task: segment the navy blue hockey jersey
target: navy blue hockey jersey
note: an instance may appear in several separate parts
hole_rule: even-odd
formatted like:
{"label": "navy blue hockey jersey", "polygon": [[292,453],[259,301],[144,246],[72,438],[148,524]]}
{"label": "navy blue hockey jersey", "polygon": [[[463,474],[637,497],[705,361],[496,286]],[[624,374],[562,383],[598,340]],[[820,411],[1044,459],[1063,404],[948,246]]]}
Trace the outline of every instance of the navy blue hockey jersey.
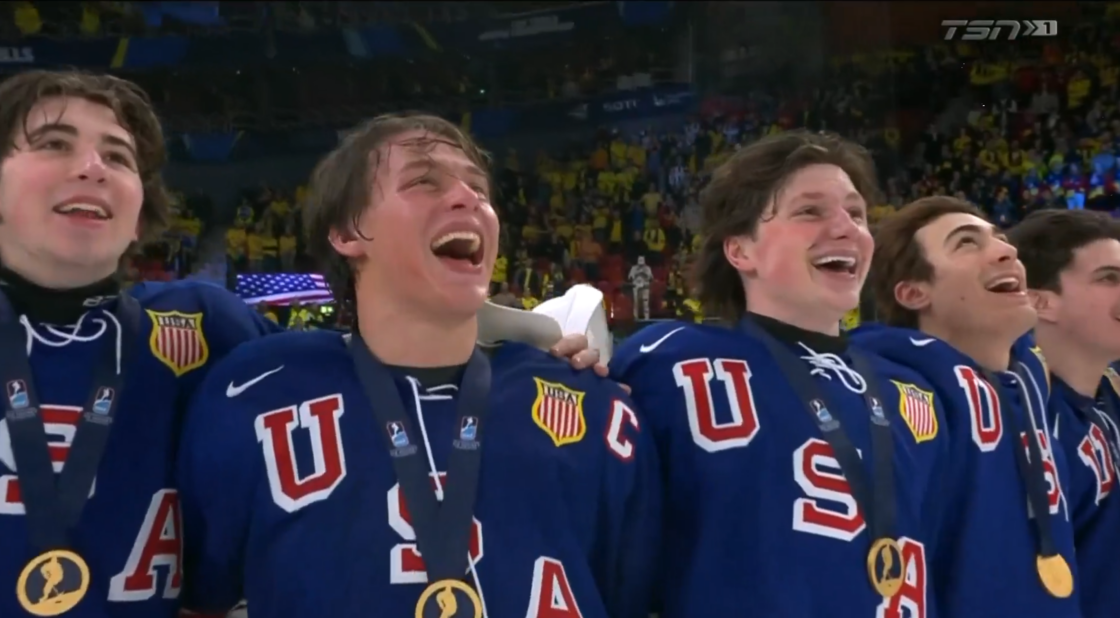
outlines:
{"label": "navy blue hockey jersey", "polygon": [[[344,336],[335,332],[287,333],[241,347],[209,374],[190,409],[181,449],[180,481],[187,545],[185,607],[210,612],[223,610],[245,597],[250,614],[272,618],[412,616],[428,579],[383,433],[356,372]],[[657,456],[625,393],[617,385],[525,345],[502,345],[491,357],[492,383],[470,551],[485,614],[488,618],[563,617],[602,618],[645,618],[661,528]],[[439,476],[444,476],[456,425],[457,384],[428,384],[393,367],[399,394]],[[462,603],[454,618],[472,615]]]}
{"label": "navy blue hockey jersey", "polygon": [[[142,309],[140,328],[112,430],[97,473],[91,496],[72,535],[73,548],[88,563],[91,581],[83,600],[66,615],[76,618],[155,618],[176,616],[181,583],[181,530],[174,467],[179,418],[177,408],[209,366],[239,343],[271,332],[271,327],[233,295],[217,287],[193,283],[175,283],[136,293]],[[56,473],[64,467],[79,416],[92,386],[92,365],[101,357],[104,342],[118,336],[116,321],[109,315],[116,303],[112,301],[86,312],[75,326],[55,326],[28,323],[29,356]],[[0,583],[0,617],[27,616],[15,597],[17,577],[36,553],[29,545],[23,505],[6,422],[0,415]]]}
{"label": "navy blue hockey jersey", "polygon": [[881,375],[864,377],[851,368],[846,354],[792,346],[811,372],[823,395],[840,407],[828,410],[840,421],[871,476],[871,420],[863,395],[867,379],[875,379],[893,430],[897,523],[905,565],[905,581],[899,594],[886,599],[870,585],[866,562],[872,540],[864,518],[830,446],[763,342],[734,329],[670,321],[646,328],[624,341],[610,361],[612,377],[631,386],[643,420],[653,432],[663,464],[666,490],[664,566],[657,585],[662,597],[662,618],[693,618],[701,616],[780,616],[784,618],[931,618],[938,615],[931,596],[926,552],[937,543],[938,496],[942,479],[935,467],[942,453],[939,407],[931,388],[912,372],[879,359],[871,359]]}
{"label": "navy blue hockey jersey", "polygon": [[[1117,549],[1120,545],[1120,488],[1118,484],[1120,448],[1120,420],[1113,415],[1120,409],[1120,376],[1111,366],[1101,382],[1096,399],[1080,395],[1055,376],[1052,380],[1053,389],[1048,410],[1053,433],[1069,464],[1070,482],[1067,490],[1074,524],[1075,544],[1080,576],[1082,613],[1087,618],[1109,618],[1120,615],[1120,562],[1117,558]],[[1112,404],[1111,408],[1105,404],[1105,397]]]}
{"label": "navy blue hockey jersey", "polygon": [[1004,423],[996,390],[985,380],[982,370],[973,360],[946,343],[917,330],[868,325],[854,331],[853,343],[920,372],[934,387],[946,406],[944,414],[951,443],[953,473],[971,481],[965,494],[949,506],[961,516],[940,552],[934,574],[945,593],[940,606],[945,615],[957,618],[1001,618],[1005,617],[1074,618],[1080,615],[1072,527],[1065,489],[1069,483],[1069,469],[1062,449],[1054,448],[1046,408],[1049,397],[1049,375],[1041,355],[1026,336],[1012,348],[1012,365],[1026,383],[1007,371],[999,374],[1005,394],[1015,409],[1009,412],[1025,426],[1029,422],[1039,442],[1046,482],[1052,534],[1058,549],[1075,574],[1074,594],[1064,599],[1050,595],[1041,584],[1036,568],[1037,534],[1030,518],[1025,487],[1018,470],[1014,448],[1025,448],[1027,433],[1016,436]]}

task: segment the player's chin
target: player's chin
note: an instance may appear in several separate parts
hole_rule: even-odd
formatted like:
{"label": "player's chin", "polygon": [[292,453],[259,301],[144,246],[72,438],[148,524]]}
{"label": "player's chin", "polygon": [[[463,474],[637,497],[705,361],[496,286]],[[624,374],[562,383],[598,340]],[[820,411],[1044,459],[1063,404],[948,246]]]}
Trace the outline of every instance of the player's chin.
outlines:
{"label": "player's chin", "polygon": [[811,304],[814,314],[822,314],[827,311],[838,315],[842,315],[858,305],[859,301],[859,290],[841,290],[821,288],[813,296]]}
{"label": "player's chin", "polygon": [[1009,333],[1015,336],[1020,336],[1031,330],[1037,323],[1038,317],[1035,309],[1028,303],[988,307],[987,311],[970,311],[969,315],[979,323],[975,325],[975,329],[981,332],[992,332]]}
{"label": "player's chin", "polygon": [[472,314],[478,311],[484,304],[488,298],[488,284],[473,284],[460,281],[453,284],[442,286],[439,292],[439,301],[442,306],[457,313]]}
{"label": "player's chin", "polygon": [[853,307],[858,305],[862,284],[857,278],[853,277],[849,279],[830,279],[816,282],[816,294],[822,305],[835,308],[846,307],[843,311],[849,310]]}
{"label": "player's chin", "polygon": [[62,264],[70,264],[76,267],[86,268],[103,263],[119,261],[121,256],[125,253],[127,247],[117,249],[117,243],[101,242],[86,243],[76,242],[72,243],[60,243],[53,247],[52,253],[56,262]]}

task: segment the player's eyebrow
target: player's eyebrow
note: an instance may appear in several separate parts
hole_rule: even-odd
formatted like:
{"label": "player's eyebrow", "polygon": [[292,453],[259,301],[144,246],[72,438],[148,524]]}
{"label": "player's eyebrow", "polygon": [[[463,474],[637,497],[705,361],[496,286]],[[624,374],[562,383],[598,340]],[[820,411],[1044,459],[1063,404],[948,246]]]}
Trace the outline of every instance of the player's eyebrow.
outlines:
{"label": "player's eyebrow", "polygon": [[950,232],[946,237],[944,243],[947,247],[955,237],[965,233],[974,233],[983,234],[986,230],[979,225],[970,223],[966,224],[962,224]]}
{"label": "player's eyebrow", "polygon": [[[418,158],[407,163],[400,169],[401,173],[414,171],[418,169],[426,169],[439,168],[447,171],[451,166],[426,158]],[[462,171],[469,175],[475,176],[481,179],[486,179],[486,174],[473,163],[468,163],[461,166]]]}
{"label": "player's eyebrow", "polygon": [[1120,266],[1114,265],[1105,265],[1097,268],[1093,271],[1092,275],[1111,274],[1120,274]]}
{"label": "player's eyebrow", "polygon": [[[80,131],[73,125],[61,122],[52,122],[50,123],[45,123],[27,132],[26,138],[29,143],[34,141],[49,133],[62,133],[74,137],[80,136]],[[100,137],[102,143],[126,149],[135,159],[137,155],[134,145],[129,141],[108,133],[103,133]]]}
{"label": "player's eyebrow", "polygon": [[[825,199],[828,197],[825,193],[808,191],[798,194],[793,197],[794,200],[802,199],[811,200],[820,200]],[[863,197],[858,191],[853,191],[844,196],[844,201],[850,201],[857,200],[863,202]]]}

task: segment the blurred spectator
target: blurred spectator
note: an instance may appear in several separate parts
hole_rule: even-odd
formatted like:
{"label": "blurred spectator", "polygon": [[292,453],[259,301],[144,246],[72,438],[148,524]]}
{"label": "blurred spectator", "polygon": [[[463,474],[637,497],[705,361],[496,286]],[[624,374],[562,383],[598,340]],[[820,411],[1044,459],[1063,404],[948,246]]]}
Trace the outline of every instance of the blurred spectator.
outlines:
{"label": "blurred spectator", "polygon": [[32,2],[24,1],[10,3],[13,9],[15,23],[20,32],[26,36],[38,35],[44,26],[38,10]]}
{"label": "blurred spectator", "polygon": [[650,285],[653,279],[653,273],[644,256],[639,256],[635,265],[631,267],[628,278],[633,287],[635,319],[647,321],[650,317]]}
{"label": "blurred spectator", "polygon": [[491,299],[491,302],[501,306],[516,308],[521,308],[521,303],[517,298],[510,290],[509,284],[503,281],[499,284],[498,291]]}

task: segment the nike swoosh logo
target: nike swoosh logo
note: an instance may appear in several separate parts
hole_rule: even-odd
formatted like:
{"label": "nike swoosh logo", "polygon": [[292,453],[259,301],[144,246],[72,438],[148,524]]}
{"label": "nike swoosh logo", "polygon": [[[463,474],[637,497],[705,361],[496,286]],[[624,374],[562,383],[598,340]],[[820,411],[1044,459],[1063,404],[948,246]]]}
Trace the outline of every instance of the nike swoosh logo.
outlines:
{"label": "nike swoosh logo", "polygon": [[921,339],[909,338],[912,344],[917,347],[923,347],[932,343],[937,340],[933,338]]}
{"label": "nike swoosh logo", "polygon": [[678,327],[663,336],[651,344],[640,346],[640,353],[647,353],[652,351],[673,335],[685,328],[686,327]]}
{"label": "nike swoosh logo", "polygon": [[269,376],[282,370],[285,366],[281,365],[281,366],[260,375],[246,382],[239,386],[237,386],[231,381],[227,388],[226,394],[229,399],[237,396]]}

